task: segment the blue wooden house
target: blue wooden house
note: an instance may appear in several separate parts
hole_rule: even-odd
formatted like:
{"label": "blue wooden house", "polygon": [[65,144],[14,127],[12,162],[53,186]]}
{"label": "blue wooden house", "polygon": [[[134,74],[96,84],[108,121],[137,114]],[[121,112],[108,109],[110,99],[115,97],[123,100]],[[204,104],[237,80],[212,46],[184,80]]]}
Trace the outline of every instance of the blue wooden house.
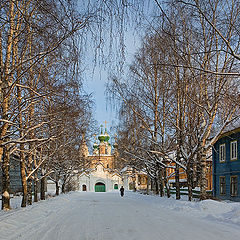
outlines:
{"label": "blue wooden house", "polygon": [[225,200],[240,201],[240,127],[238,127],[225,132],[219,137],[218,141],[214,144],[212,154],[213,152],[213,196],[217,197],[217,198]]}
{"label": "blue wooden house", "polygon": [[[20,162],[17,156],[11,156],[10,161],[10,172],[9,170],[10,178],[10,193],[12,194],[23,191],[22,190],[22,184],[20,170]],[[2,193],[2,163],[0,163],[0,193]]]}

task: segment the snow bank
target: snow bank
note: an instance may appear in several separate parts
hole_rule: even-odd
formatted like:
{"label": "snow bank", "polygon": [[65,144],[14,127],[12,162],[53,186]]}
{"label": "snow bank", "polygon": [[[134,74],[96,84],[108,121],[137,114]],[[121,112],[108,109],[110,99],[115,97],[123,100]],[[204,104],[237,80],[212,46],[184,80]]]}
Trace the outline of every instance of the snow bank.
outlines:
{"label": "snow bank", "polygon": [[209,200],[200,201],[195,199],[194,201],[190,202],[187,200],[187,196],[181,196],[181,200],[176,200],[174,196],[171,196],[170,198],[151,195],[147,196],[141,194],[135,193],[137,194],[132,197],[136,198],[153,203],[157,203],[165,207],[163,208],[169,209],[175,211],[187,213],[193,216],[198,216],[207,219],[221,222],[228,223],[236,224],[240,226],[240,202],[223,201]]}

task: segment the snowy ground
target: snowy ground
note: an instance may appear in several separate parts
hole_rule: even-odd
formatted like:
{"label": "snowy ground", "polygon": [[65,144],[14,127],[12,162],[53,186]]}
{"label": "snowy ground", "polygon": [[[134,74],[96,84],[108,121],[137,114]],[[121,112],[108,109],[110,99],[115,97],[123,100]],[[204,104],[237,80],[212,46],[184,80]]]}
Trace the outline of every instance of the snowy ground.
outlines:
{"label": "snowy ground", "polygon": [[0,211],[0,239],[25,240],[121,240],[190,240],[220,240],[225,239],[232,240],[239,239],[240,235],[240,203],[226,202],[219,202],[211,200],[207,200],[202,202],[190,202],[143,195],[137,193],[129,192],[122,199],[117,192],[101,193],[75,192],[69,194],[63,195],[43,201],[23,209],[17,208],[8,212]]}

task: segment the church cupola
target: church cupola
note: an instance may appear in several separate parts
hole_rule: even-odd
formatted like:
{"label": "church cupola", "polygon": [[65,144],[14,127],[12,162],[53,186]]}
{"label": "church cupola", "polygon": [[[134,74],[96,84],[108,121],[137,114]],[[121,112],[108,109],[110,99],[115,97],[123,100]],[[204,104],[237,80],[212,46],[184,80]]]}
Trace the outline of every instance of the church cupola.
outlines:
{"label": "church cupola", "polygon": [[97,138],[94,139],[96,140],[95,143],[93,145],[94,152],[96,156],[97,151],[99,155],[111,155],[111,144],[107,141],[109,141],[110,137],[107,131],[106,124],[107,123],[105,120],[105,131],[103,134],[103,125],[100,126],[100,136],[99,134],[98,139],[100,142],[101,143],[97,144]]}
{"label": "church cupola", "polygon": [[110,138],[110,137],[107,132],[106,127],[105,130],[105,134],[104,134],[105,136],[105,140],[103,141],[108,142]]}
{"label": "church cupola", "polygon": [[103,133],[103,129],[102,131],[103,125],[99,126],[101,127],[101,133],[98,137],[98,138],[100,142],[100,143],[105,141],[105,137],[106,137]]}

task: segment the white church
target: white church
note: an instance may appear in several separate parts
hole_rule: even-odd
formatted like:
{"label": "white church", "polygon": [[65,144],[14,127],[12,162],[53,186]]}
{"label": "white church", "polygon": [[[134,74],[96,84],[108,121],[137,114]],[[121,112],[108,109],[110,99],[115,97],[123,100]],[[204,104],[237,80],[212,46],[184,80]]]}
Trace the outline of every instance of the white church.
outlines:
{"label": "white church", "polygon": [[86,160],[89,165],[89,168],[85,170],[78,175],[79,190],[82,191],[100,192],[117,191],[123,185],[127,191],[128,187],[128,183],[126,179],[124,182],[124,180],[120,173],[115,169],[115,165],[117,158],[117,146],[116,142],[113,146],[113,151],[111,145],[109,142],[110,137],[107,132],[106,127],[103,134],[103,126],[101,126],[101,133],[98,137],[98,143],[96,137],[93,146],[93,152],[90,156],[89,151],[85,141],[83,141],[81,152],[82,155]]}

